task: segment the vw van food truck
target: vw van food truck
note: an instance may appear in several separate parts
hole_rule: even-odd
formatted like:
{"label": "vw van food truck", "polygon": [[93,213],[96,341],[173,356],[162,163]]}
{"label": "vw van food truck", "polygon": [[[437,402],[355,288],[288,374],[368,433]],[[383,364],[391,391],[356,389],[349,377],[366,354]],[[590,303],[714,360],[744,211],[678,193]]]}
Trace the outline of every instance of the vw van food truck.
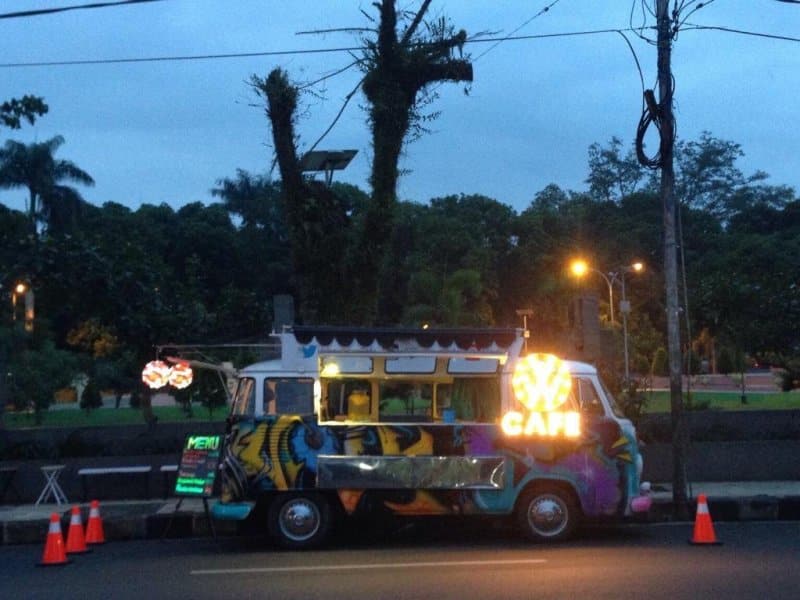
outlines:
{"label": "vw van food truck", "polygon": [[347,522],[345,517],[369,511],[408,516],[437,515],[513,515],[521,533],[533,540],[553,541],[568,538],[583,519],[620,518],[650,509],[649,484],[641,483],[642,461],[633,424],[622,414],[592,366],[547,354],[525,353],[522,329],[460,329],[440,330],[315,328],[297,326],[280,334],[281,358],[252,365],[241,370],[232,405],[222,467],[222,493],[212,512],[216,518],[245,519],[257,503],[263,503],[269,532],[286,548],[308,548],[323,542],[335,522]]}

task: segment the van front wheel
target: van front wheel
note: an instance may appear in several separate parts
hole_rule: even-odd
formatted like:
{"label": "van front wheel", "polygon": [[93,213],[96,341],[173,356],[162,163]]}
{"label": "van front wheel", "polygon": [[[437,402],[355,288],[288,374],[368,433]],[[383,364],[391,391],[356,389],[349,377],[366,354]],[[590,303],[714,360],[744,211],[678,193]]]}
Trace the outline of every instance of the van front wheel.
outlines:
{"label": "van front wheel", "polygon": [[269,531],[282,547],[294,549],[304,549],[319,546],[325,539],[329,531],[331,522],[331,511],[328,501],[324,496],[314,493],[300,493],[277,497],[270,505],[268,516]]}
{"label": "van front wheel", "polygon": [[526,537],[534,541],[561,541],[569,538],[574,532],[579,520],[579,510],[573,497],[568,491],[556,486],[539,486],[526,490],[519,499],[516,511],[517,522]]}

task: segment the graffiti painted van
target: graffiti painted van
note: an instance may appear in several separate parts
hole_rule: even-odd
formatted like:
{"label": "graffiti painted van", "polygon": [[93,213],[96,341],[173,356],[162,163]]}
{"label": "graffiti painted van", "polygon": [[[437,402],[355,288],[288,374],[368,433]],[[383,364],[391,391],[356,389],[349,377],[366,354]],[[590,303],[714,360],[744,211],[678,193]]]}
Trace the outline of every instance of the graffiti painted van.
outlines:
{"label": "graffiti painted van", "polygon": [[584,519],[621,518],[650,509],[649,486],[640,482],[642,461],[633,424],[625,418],[591,366],[545,354],[525,353],[522,329],[439,330],[314,328],[296,327],[281,335],[282,358],[241,369],[232,405],[222,467],[222,494],[213,511],[216,518],[245,519],[257,503],[263,503],[269,532],[285,547],[304,548],[320,544],[336,522],[347,522],[346,516],[372,512],[401,516],[446,515],[513,515],[521,533],[534,540],[560,540],[569,537]]}

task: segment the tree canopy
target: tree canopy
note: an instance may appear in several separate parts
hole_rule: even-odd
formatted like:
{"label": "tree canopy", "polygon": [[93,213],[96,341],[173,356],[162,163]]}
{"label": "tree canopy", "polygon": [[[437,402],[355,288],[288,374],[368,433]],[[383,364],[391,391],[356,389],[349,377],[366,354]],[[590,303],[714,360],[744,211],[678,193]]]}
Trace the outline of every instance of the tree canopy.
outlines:
{"label": "tree canopy", "polygon": [[27,145],[13,140],[8,140],[0,151],[0,188],[12,188],[23,187],[28,190],[28,218],[35,233],[38,223],[43,223],[49,228],[63,231],[74,225],[86,203],[78,191],[63,182],[73,182],[85,185],[93,185],[94,181],[90,175],[71,161],[55,158],[54,154],[66,142],[62,136],[56,136],[43,142],[35,142]]}
{"label": "tree canopy", "polygon": [[49,108],[41,97],[30,95],[26,95],[21,98],[13,98],[0,104],[0,124],[11,129],[18,129],[21,127],[23,120],[32,125],[35,121],[37,116],[41,116],[47,113]]}
{"label": "tree canopy", "polygon": [[[213,204],[189,203],[177,210],[165,205],[143,205],[134,210],[120,204],[86,205],[81,218],[69,230],[47,227],[39,238],[30,235],[28,215],[0,206],[0,270],[7,290],[16,278],[26,278],[36,291],[36,333],[28,345],[27,364],[50,359],[69,365],[56,350],[84,358],[74,364],[110,386],[134,386],[140,366],[152,357],[154,345],[170,342],[251,342],[265,339],[273,325],[273,298],[279,294],[297,295],[319,287],[314,296],[325,312],[299,316],[307,323],[375,324],[377,315],[362,313],[347,273],[361,249],[358,231],[372,198],[353,185],[335,184],[327,190],[351,226],[343,232],[320,225],[306,243],[326,249],[315,268],[332,272],[319,281],[312,269],[305,289],[296,285],[290,219],[279,181],[239,170],[229,178],[220,178],[212,191],[222,202]],[[376,258],[383,295],[366,299],[376,306],[379,325],[520,326],[516,308],[531,308],[533,339],[542,349],[556,349],[570,333],[569,304],[581,292],[596,293],[606,328],[617,337],[620,332],[610,325],[606,289],[599,277],[579,284],[566,272],[569,259],[581,255],[605,272],[640,259],[648,265],[643,275],[629,278],[631,363],[641,370],[653,365],[665,331],[662,275],[660,208],[656,195],[644,178],[629,192],[602,193],[565,191],[553,184],[534,194],[531,203],[519,213],[497,199],[467,194],[428,199],[425,203],[399,201],[385,254]],[[690,332],[700,346],[709,335],[719,349],[781,363],[800,355],[800,332],[791,325],[800,315],[800,202],[789,187],[768,185],[765,178],[737,174],[738,146],[707,135],[693,143],[679,144],[682,183],[681,214]],[[597,182],[594,170],[610,173],[620,165],[593,159],[621,152],[613,140],[609,148],[590,148],[589,179]],[[701,162],[713,148],[726,148],[712,169],[698,169],[689,157]],[[11,340],[10,312],[3,312],[4,339]]]}
{"label": "tree canopy", "polygon": [[[8,140],[0,150],[0,191],[23,187],[29,193],[26,213],[0,207],[0,285],[7,291],[16,280],[25,280],[36,293],[36,329],[28,337],[10,311],[0,311],[0,362],[19,375],[11,383],[20,398],[45,407],[53,390],[30,377],[34,367],[46,372],[83,370],[95,385],[131,390],[158,343],[262,342],[273,328],[274,298],[289,294],[295,299],[299,324],[519,326],[518,309],[530,309],[533,348],[572,353],[570,307],[577,294],[596,294],[611,362],[620,362],[621,336],[601,278],[578,282],[567,273],[571,258],[585,257],[604,276],[639,260],[647,265],[644,274],[627,279],[631,363],[640,374],[652,369],[663,353],[665,325],[661,210],[655,174],[638,163],[635,150],[616,137],[589,146],[586,190],[565,190],[553,184],[531,194],[532,202],[519,213],[499,199],[469,193],[401,201],[397,197],[398,163],[403,147],[424,131],[424,110],[435,98],[432,83],[472,81],[471,59],[461,53],[466,34],[443,19],[427,19],[428,0],[415,13],[397,12],[394,0],[381,0],[358,61],[372,139],[373,161],[368,190],[345,184],[326,185],[303,174],[296,128],[302,88],[280,67],[250,81],[263,100],[271,127],[280,180],[242,170],[217,179],[211,193],[219,203],[188,203],[177,209],[167,205],[88,204],[71,184],[93,185],[92,177],[75,163],[54,157],[65,141],[61,136],[29,144]],[[743,148],[704,131],[697,140],[678,140],[675,148],[680,252],[683,264],[685,351],[715,346],[728,355],[756,357],[784,364],[800,363],[800,260],[800,201],[791,187],[770,184],[765,172],[743,173],[739,165]],[[14,130],[48,111],[41,98],[27,96],[0,104],[0,124]]]}

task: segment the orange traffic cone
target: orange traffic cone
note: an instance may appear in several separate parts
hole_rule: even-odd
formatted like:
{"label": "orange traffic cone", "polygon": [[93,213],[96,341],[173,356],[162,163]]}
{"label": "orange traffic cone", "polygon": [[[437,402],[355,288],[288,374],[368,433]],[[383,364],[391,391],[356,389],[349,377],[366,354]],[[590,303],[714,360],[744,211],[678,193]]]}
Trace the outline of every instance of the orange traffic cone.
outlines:
{"label": "orange traffic cone", "polygon": [[697,502],[696,517],[694,527],[693,536],[689,543],[696,545],[718,545],[721,543],[717,540],[709,511],[705,494],[699,494]]}
{"label": "orange traffic cone", "polygon": [[82,523],[80,510],[78,506],[73,506],[71,514],[70,524],[67,537],[66,552],[69,554],[76,554],[90,552],[86,545]]}
{"label": "orange traffic cone", "polygon": [[90,511],[86,529],[86,538],[85,540],[87,544],[101,544],[105,543],[104,531],[99,509],[99,502],[96,500],[92,500],[90,504]]}
{"label": "orange traffic cone", "polygon": [[60,516],[56,513],[51,513],[50,522],[45,546],[42,561],[38,563],[38,566],[59,566],[67,564],[71,561],[67,559],[60,522]]}

